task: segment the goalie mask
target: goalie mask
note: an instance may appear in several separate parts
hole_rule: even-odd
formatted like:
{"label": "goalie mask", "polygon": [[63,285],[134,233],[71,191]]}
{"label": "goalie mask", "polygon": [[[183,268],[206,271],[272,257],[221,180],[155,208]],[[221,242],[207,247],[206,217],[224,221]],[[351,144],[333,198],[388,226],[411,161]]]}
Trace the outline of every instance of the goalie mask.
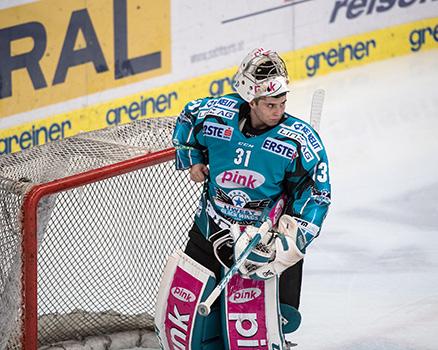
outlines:
{"label": "goalie mask", "polygon": [[250,52],[243,60],[234,79],[234,87],[239,94],[245,101],[250,102],[254,99],[265,96],[276,96],[289,91],[288,83],[289,83],[287,70],[284,62],[277,53],[263,48],[258,48]]}

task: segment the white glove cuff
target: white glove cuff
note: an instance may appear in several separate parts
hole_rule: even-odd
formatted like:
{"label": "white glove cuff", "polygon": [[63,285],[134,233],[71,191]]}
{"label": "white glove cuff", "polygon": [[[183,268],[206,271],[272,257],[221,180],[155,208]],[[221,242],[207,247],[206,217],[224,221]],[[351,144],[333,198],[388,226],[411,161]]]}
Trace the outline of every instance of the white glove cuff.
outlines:
{"label": "white glove cuff", "polygon": [[[300,251],[294,242],[291,239],[287,238],[286,239],[290,248],[286,252],[283,248],[283,244],[280,239],[276,239],[276,253],[277,251],[276,257],[274,261],[284,266],[283,270],[295,264],[299,261],[304,258],[305,254]],[[282,272],[281,270],[276,272]]]}

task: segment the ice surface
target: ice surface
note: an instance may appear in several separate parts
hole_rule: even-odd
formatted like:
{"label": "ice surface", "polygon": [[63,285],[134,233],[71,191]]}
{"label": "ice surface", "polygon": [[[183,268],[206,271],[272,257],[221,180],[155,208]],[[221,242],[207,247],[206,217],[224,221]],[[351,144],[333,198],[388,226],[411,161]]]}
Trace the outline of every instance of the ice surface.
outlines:
{"label": "ice surface", "polygon": [[307,115],[312,91],[319,86],[327,90],[320,133],[328,152],[331,169],[332,206],[320,237],[309,247],[306,259],[301,304],[303,318],[302,327],[290,338],[306,350],[427,350],[438,349],[438,136],[438,49],[429,52],[392,59],[296,84],[289,98],[288,111],[296,115]]}

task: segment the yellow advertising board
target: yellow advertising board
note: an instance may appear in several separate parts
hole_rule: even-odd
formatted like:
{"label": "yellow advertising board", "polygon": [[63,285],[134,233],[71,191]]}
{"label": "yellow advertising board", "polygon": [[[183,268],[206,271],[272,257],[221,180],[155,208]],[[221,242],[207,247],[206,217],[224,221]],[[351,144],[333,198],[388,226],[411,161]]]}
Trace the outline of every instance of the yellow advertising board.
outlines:
{"label": "yellow advertising board", "polygon": [[0,73],[2,80],[0,86],[0,117],[11,115],[128,84],[170,72],[171,66],[170,31],[170,0],[71,0],[67,1],[51,0],[43,0],[15,7],[0,10]]}

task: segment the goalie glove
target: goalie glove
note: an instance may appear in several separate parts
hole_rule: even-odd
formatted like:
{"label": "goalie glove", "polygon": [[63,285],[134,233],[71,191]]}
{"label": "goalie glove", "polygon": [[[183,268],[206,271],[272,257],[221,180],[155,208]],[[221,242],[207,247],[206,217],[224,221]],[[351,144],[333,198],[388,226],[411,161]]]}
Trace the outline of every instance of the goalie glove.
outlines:
{"label": "goalie glove", "polygon": [[295,219],[288,215],[282,215],[279,220],[278,227],[278,231],[275,237],[275,249],[274,251],[275,255],[271,261],[261,266],[252,269],[247,272],[247,276],[252,279],[268,279],[280,274],[288,268],[294,265],[304,257],[304,253],[297,247],[297,235],[300,230],[298,229],[298,225]]}
{"label": "goalie glove", "polygon": [[[274,231],[268,231],[267,233],[263,234],[261,240],[251,252],[247,258],[244,264],[240,267],[239,271],[243,276],[247,276],[252,271],[265,265],[273,259],[275,254],[274,241]],[[253,226],[248,226],[242,231],[240,226],[236,224],[232,224],[230,231],[234,239],[234,260],[237,260],[256,234],[256,233],[260,232],[260,228]]]}

